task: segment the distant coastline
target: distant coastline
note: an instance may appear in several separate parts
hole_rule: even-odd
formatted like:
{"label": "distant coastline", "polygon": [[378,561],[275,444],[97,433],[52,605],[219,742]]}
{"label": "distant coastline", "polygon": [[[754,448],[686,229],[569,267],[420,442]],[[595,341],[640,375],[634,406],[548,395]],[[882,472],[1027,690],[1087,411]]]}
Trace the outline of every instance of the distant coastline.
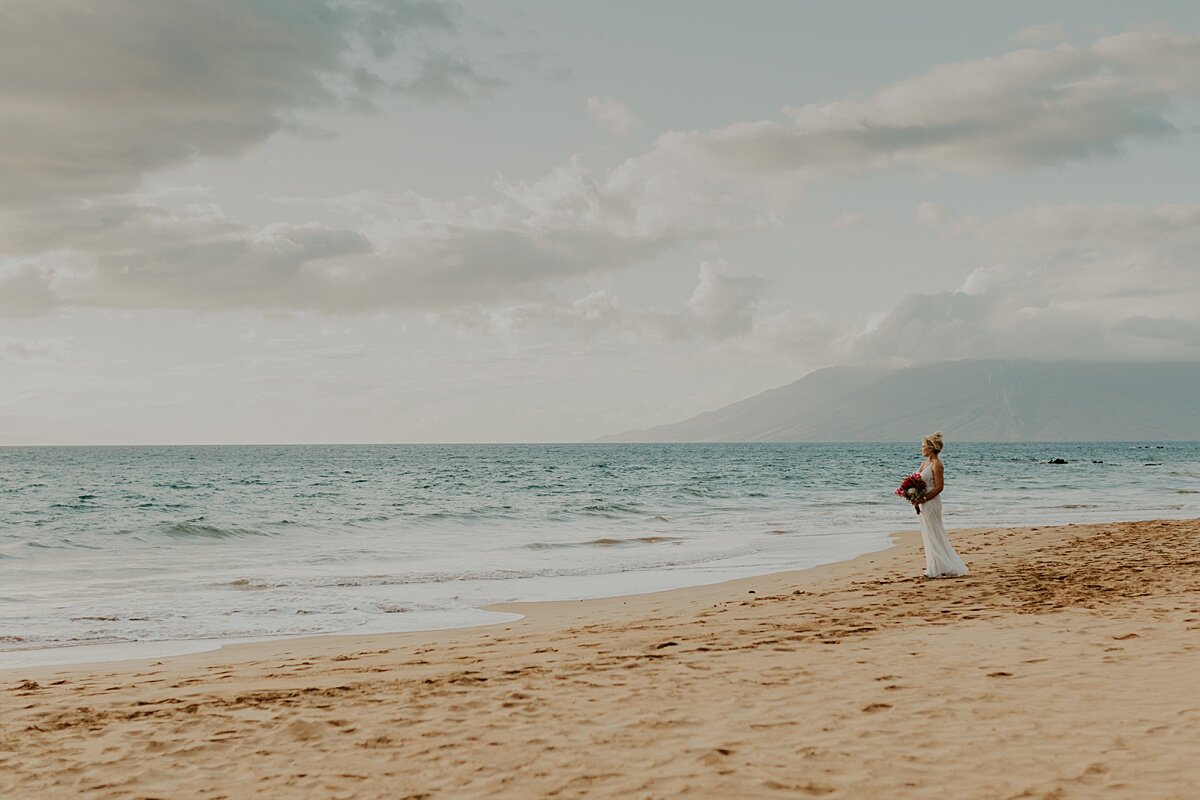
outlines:
{"label": "distant coastline", "polygon": [[1200,440],[1200,361],[1128,362],[963,360],[899,369],[836,367],[817,370],[789,384],[679,422],[606,436],[597,442],[883,442],[914,441],[934,429],[944,431],[949,442],[1187,442]]}

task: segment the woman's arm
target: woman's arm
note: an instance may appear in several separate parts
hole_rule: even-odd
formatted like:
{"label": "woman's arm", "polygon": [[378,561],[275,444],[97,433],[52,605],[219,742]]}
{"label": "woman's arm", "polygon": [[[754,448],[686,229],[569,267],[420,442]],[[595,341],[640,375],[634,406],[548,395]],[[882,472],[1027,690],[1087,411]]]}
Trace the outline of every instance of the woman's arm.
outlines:
{"label": "woman's arm", "polygon": [[924,502],[927,502],[938,496],[944,490],[944,483],[943,466],[940,459],[933,463],[933,480],[934,486],[932,490],[925,495]]}

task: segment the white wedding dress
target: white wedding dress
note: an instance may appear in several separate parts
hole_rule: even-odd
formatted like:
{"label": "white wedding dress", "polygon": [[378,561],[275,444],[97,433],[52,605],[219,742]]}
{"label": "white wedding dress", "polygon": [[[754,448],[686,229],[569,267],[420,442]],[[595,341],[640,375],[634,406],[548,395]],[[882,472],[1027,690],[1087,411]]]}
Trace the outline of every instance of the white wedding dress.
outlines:
{"label": "white wedding dress", "polygon": [[[940,495],[922,504],[919,518],[926,563],[925,575],[930,578],[963,576],[967,574],[967,567],[951,546],[942,521],[942,500]],[[934,480],[932,465],[926,465],[920,473],[927,486],[933,488]]]}

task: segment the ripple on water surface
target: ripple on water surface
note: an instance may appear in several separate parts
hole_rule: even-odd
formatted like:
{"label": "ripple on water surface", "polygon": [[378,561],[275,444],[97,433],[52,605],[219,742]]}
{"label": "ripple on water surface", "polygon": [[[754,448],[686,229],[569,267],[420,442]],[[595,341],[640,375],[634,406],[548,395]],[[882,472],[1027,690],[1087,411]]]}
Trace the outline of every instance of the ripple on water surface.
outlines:
{"label": "ripple on water surface", "polygon": [[[915,443],[813,445],[537,445],[87,448],[6,448],[0,461],[0,558],[5,566],[0,600],[0,651],[92,641],[191,639],[461,625],[493,619],[479,607],[510,600],[567,598],[659,589],[785,569],[848,557],[885,545],[891,531],[915,527],[910,508],[892,496],[893,488],[921,459]],[[985,445],[950,443],[944,455],[947,466],[946,515],[956,528],[1200,515],[1200,446],[1195,443],[1043,444]]]}

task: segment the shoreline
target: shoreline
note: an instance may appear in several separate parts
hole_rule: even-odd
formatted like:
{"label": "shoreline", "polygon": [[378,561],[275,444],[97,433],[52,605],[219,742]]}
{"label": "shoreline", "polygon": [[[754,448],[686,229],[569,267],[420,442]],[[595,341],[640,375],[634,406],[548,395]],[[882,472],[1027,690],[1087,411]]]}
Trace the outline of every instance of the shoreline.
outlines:
{"label": "shoreline", "polygon": [[22,796],[381,797],[941,797],[951,785],[957,798],[1184,797],[1200,776],[1189,755],[1200,749],[1200,702],[1191,683],[1200,670],[1200,574],[1194,554],[1200,544],[1200,519],[950,531],[972,574],[961,579],[924,580],[919,533],[900,532],[890,548],[813,568],[654,593],[591,600],[506,604],[496,608],[526,615],[512,622],[473,628],[398,634],[327,635],[239,645],[175,658],[4,670],[0,687],[0,795]]}
{"label": "shoreline", "polygon": [[[421,637],[423,641],[431,634],[462,633],[489,629],[521,620],[497,620],[488,622],[407,630],[356,632],[338,631],[258,637],[225,637],[71,644],[61,643],[49,647],[7,651],[11,653],[42,653],[117,650],[148,650],[147,654],[115,655],[110,657],[82,658],[26,664],[0,665],[0,682],[18,672],[41,672],[93,667],[99,669],[109,665],[140,664],[204,655],[241,647],[266,648],[276,645],[285,650],[286,643],[334,638],[351,639],[374,639],[380,637]],[[540,607],[561,604],[592,603],[695,590],[786,575],[801,575],[841,564],[851,564],[865,557],[888,552],[903,544],[907,537],[919,542],[919,529],[902,529],[883,534],[889,542],[878,549],[845,558],[804,567],[772,571],[754,575],[721,579],[708,583],[698,583],[656,590],[570,599],[526,600],[486,604],[474,607],[475,611],[519,614],[525,616],[531,609],[535,614]],[[1116,519],[1103,521],[1057,522],[1039,527],[1062,528],[1155,521]],[[969,535],[988,528],[971,527],[951,529],[954,535]],[[1164,521],[1185,521],[1186,518],[1164,517]],[[1009,526],[1018,529],[1029,526]]]}
{"label": "shoreline", "polygon": [[[413,630],[363,632],[335,632],[264,637],[160,640],[85,644],[60,644],[51,647],[9,651],[13,653],[39,653],[123,648],[161,651],[144,655],[116,656],[110,658],[78,659],[22,665],[0,666],[0,684],[12,673],[94,667],[98,669],[111,665],[138,664],[154,661],[167,661],[243,647],[260,648],[289,643],[330,638],[354,639],[363,638],[421,636],[442,633],[460,633],[491,629],[498,625],[516,623],[522,619],[502,619],[497,621],[456,626],[424,628]],[[849,563],[863,557],[892,550],[903,536],[919,536],[919,531],[907,530],[885,534],[888,542],[878,549],[841,559],[794,569],[778,570],[757,575],[718,579],[713,582],[691,584],[646,592],[568,599],[516,601],[483,605],[474,610],[486,612],[520,614],[523,619],[531,612],[537,614],[540,607],[560,604],[595,603],[694,590],[780,575],[801,574],[839,564]]]}

